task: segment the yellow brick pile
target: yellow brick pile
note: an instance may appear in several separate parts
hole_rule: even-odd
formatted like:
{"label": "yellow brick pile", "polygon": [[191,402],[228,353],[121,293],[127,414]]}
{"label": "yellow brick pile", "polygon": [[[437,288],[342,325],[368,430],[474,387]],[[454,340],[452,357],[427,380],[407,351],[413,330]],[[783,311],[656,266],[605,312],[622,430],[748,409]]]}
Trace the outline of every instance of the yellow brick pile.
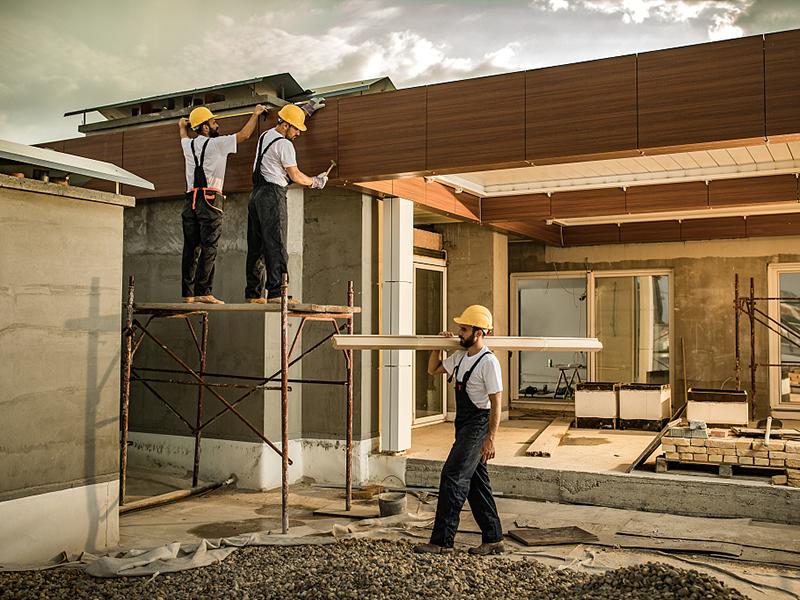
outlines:
{"label": "yellow brick pile", "polygon": [[676,437],[668,436],[663,439],[662,448],[666,459],[683,462],[693,462],[709,464],[731,464],[786,469],[790,476],[789,481],[796,480],[800,486],[800,441],[771,440],[767,442],[762,439],[757,439],[738,437],[717,437],[713,435],[707,439],[694,437]]}

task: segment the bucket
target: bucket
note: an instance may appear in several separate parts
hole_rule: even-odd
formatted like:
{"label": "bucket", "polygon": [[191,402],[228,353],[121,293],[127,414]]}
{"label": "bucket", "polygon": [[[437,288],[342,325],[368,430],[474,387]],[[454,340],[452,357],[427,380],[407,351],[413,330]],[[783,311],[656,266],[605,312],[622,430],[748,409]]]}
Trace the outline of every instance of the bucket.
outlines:
{"label": "bucket", "polygon": [[378,495],[379,512],[381,517],[385,517],[402,514],[406,512],[407,501],[405,492],[385,492]]}

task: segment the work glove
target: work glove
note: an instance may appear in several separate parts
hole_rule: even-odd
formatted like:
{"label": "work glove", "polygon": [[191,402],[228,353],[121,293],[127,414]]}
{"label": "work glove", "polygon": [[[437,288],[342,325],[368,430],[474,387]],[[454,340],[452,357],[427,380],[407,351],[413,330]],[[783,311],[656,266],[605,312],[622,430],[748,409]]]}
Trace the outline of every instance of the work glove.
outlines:
{"label": "work glove", "polygon": [[324,188],[327,183],[328,179],[327,175],[324,172],[312,177],[312,182],[310,187],[314,189],[320,189]]}
{"label": "work glove", "polygon": [[300,106],[303,111],[305,112],[308,117],[312,116],[316,111],[320,109],[325,107],[325,99],[321,97],[313,97]]}

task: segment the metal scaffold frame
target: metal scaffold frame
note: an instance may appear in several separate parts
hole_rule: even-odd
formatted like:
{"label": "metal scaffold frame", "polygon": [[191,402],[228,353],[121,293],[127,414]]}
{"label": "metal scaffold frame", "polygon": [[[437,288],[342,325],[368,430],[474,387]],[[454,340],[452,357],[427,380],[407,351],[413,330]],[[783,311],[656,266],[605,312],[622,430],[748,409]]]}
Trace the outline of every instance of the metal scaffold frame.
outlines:
{"label": "metal scaffold frame", "polygon": [[[288,455],[288,427],[290,383],[344,386],[346,390],[345,509],[351,511],[352,499],[353,392],[353,350],[344,349],[346,376],[344,380],[290,379],[288,369],[343,330],[352,336],[354,315],[360,310],[354,306],[353,281],[347,283],[347,306],[289,305],[288,280],[284,274],[281,290],[280,327],[281,367],[268,377],[209,372],[206,367],[209,333],[209,312],[246,312],[277,313],[276,304],[220,305],[188,304],[136,304],[134,300],[134,276],[129,279],[123,335],[120,435],[120,476],[119,505],[125,504],[131,383],[136,382],[144,386],[180,420],[194,436],[194,461],[192,475],[192,487],[198,486],[202,431],[223,415],[231,413],[243,423],[263,442],[281,456],[281,520],[283,533],[288,533],[288,467],[293,463]],[[280,449],[235,407],[259,390],[281,391],[281,444]],[[155,320],[162,319],[184,319],[198,354],[198,369],[194,368],[149,329]],[[153,383],[197,386],[197,411],[194,425],[185,417],[154,387]],[[149,339],[178,365],[179,369],[135,367],[132,361],[145,340]],[[330,322],[334,331],[291,359],[307,321]],[[224,405],[220,411],[204,420],[206,391]],[[289,318],[300,318],[299,325],[290,344],[289,339]],[[235,400],[230,401],[223,396],[221,390],[244,390]],[[223,383],[207,381],[207,377],[215,380],[230,379],[249,383]],[[195,316],[201,318],[199,337],[191,319]],[[177,379],[177,375],[188,375],[190,380]],[[268,385],[279,377],[281,385]],[[144,322],[136,316],[148,316]]]}
{"label": "metal scaffold frame", "polygon": [[798,362],[759,363],[756,359],[755,342],[756,324],[763,325],[767,330],[775,333],[783,340],[800,349],[800,331],[780,321],[758,307],[758,302],[766,302],[775,301],[783,303],[800,303],[800,298],[792,297],[755,297],[754,278],[750,277],[749,288],[749,295],[745,296],[740,295],[739,277],[736,273],[734,281],[735,342],[735,365],[737,390],[741,390],[741,363],[740,322],[741,314],[745,314],[749,322],[750,346],[750,411],[752,415],[755,408],[756,382],[756,374],[758,367],[769,367],[800,366]]}

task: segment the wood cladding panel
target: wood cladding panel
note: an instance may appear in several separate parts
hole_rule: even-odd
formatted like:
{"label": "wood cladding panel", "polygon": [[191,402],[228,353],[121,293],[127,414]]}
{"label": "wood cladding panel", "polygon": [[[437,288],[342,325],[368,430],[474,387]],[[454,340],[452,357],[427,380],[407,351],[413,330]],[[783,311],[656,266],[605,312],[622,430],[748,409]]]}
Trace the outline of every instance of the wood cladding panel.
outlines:
{"label": "wood cladding panel", "polygon": [[47,148],[59,152],[64,152],[65,143],[70,140],[58,140],[60,141],[43,142],[45,143],[35,144],[36,147]]}
{"label": "wood cladding panel", "polygon": [[490,198],[482,198],[480,206],[481,220],[486,223],[514,220],[525,220],[533,218],[539,218],[544,219],[550,217],[550,198],[545,194],[532,194],[528,195]]}
{"label": "wood cladding panel", "polygon": [[624,151],[635,151],[637,147],[636,82],[636,56],[621,57],[527,71],[526,76],[526,158],[535,163],[540,160],[551,161],[553,157],[567,157]]}
{"label": "wood cladding panel", "polygon": [[711,218],[684,220],[681,224],[681,239],[685,241],[730,238],[739,238],[746,237],[746,220],[742,217],[725,217],[723,218]]}
{"label": "wood cladding panel", "polygon": [[[318,111],[306,121],[308,130],[304,132],[294,141],[299,169],[310,177],[327,170],[332,159],[338,162],[338,101],[334,99],[326,102],[326,107]],[[335,166],[330,175],[330,179],[340,179],[339,174]]]}
{"label": "wood cladding panel", "polygon": [[342,99],[339,104],[339,169],[337,179],[354,179],[365,173],[376,176],[416,173],[425,171],[426,125],[425,115],[427,90],[423,87]]}
{"label": "wood cladding panel", "polygon": [[[257,143],[260,133],[271,127],[268,123],[259,119],[255,132],[249,139],[242,143],[237,145],[237,153],[228,155],[227,160],[223,192],[226,194],[238,192],[249,192],[252,188],[252,177],[253,165],[257,149]],[[250,118],[248,116],[227,118],[220,121],[220,135],[236,134]]]}
{"label": "wood cladding panel", "polygon": [[627,188],[626,197],[626,204],[627,212],[633,213],[658,212],[677,210],[690,210],[708,208],[708,189],[705,182],[694,182],[645,186],[633,186]]}
{"label": "wood cladding panel", "polygon": [[525,165],[525,73],[513,73],[429,86],[427,90],[427,169],[433,171],[451,171],[484,168],[488,165]]}
{"label": "wood cladding panel", "polygon": [[564,246],[570,246],[591,245],[602,244],[619,243],[620,239],[620,227],[615,224],[600,224],[596,225],[570,226],[563,229]]}
{"label": "wood cladding panel", "polygon": [[795,30],[765,35],[765,59],[766,115],[766,136],[776,136],[790,134],[800,134],[800,69],[800,30]]}
{"label": "wood cladding panel", "polygon": [[[87,158],[111,163],[121,167],[123,162],[123,132],[115,132],[104,135],[78,138],[65,140],[63,152]],[[112,193],[116,191],[116,182],[99,179],[90,179],[85,183],[81,183],[81,187],[89,188]],[[130,188],[140,191],[149,191],[139,188]],[[138,173],[131,171],[137,175]]]}
{"label": "wood cladding panel", "polygon": [[762,203],[794,201],[798,199],[798,182],[795,175],[779,175],[714,181],[709,183],[709,206],[718,207],[761,204]]}
{"label": "wood cladding panel", "polygon": [[591,216],[624,214],[626,210],[625,201],[625,191],[620,188],[610,188],[605,189],[555,193],[551,196],[551,211],[553,218],[577,218]]}
{"label": "wood cladding panel", "polygon": [[561,235],[561,227],[557,225],[547,225],[543,222],[527,221],[499,221],[491,226],[505,232],[537,240],[543,241],[550,245],[561,246],[562,242]]}
{"label": "wood cladding panel", "polygon": [[655,222],[622,223],[620,227],[620,241],[623,243],[646,243],[676,241],[681,240],[681,224],[677,221],[659,221]]}
{"label": "wood cladding panel", "polygon": [[123,148],[123,168],[155,184],[155,190],[144,190],[130,186],[123,186],[123,192],[137,197],[157,197],[180,196],[185,193],[186,186],[184,157],[180,142],[180,134],[177,124],[173,122],[163,125],[131,129],[124,131]]}
{"label": "wood cladding panel", "polygon": [[435,182],[429,183],[423,178],[405,178],[401,179],[359,183],[358,186],[384,195],[405,198],[439,213],[472,221],[478,221],[480,212],[480,202],[478,198],[466,193],[456,194],[448,187]]}
{"label": "wood cladding panel", "polygon": [[743,38],[640,54],[638,60],[639,148],[653,148],[725,140],[759,138],[765,135],[764,108],[764,58],[762,36]]}
{"label": "wood cladding panel", "polygon": [[747,237],[762,237],[792,235],[800,235],[800,214],[794,213],[788,214],[764,215],[749,216],[746,220]]}

